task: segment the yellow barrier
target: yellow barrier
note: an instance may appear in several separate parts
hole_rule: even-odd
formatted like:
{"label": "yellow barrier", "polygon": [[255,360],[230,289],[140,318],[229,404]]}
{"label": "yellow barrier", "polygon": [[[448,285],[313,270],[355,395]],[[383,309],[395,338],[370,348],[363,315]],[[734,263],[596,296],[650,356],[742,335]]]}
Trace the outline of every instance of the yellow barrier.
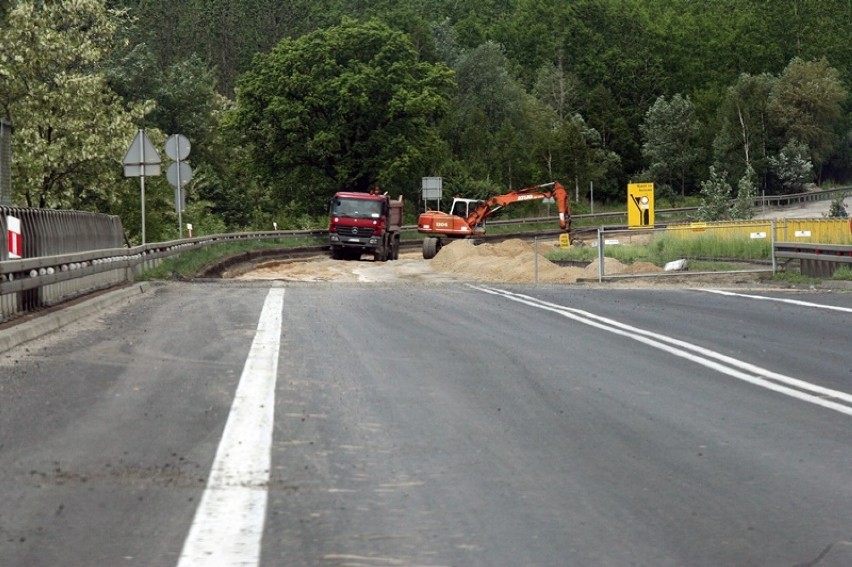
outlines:
{"label": "yellow barrier", "polygon": [[674,236],[682,238],[710,237],[717,238],[742,238],[769,239],[773,224],[775,228],[775,241],[846,245],[852,243],[852,230],[849,219],[779,219],[775,220],[698,222],[668,225],[667,232]]}

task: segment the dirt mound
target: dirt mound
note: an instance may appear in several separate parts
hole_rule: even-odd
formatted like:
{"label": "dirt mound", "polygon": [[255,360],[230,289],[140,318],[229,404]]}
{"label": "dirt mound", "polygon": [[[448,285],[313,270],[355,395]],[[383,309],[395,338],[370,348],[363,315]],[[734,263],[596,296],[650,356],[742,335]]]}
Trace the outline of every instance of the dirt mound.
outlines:
{"label": "dirt mound", "polygon": [[[443,247],[431,262],[432,269],[462,275],[476,280],[509,283],[529,283],[535,281],[536,265],[536,257],[532,246],[524,241],[515,239],[502,242],[498,244],[482,244],[476,247],[470,240],[457,240]],[[583,275],[583,270],[579,268],[561,268],[539,253],[538,258],[538,281],[545,282],[574,283]]]}
{"label": "dirt mound", "polygon": [[[455,241],[443,247],[431,262],[431,269],[458,274],[475,280],[508,283],[530,283],[536,281],[536,268],[538,273],[538,281],[550,283],[574,283],[579,278],[597,277],[598,273],[597,261],[585,268],[571,267],[560,267],[544,257],[543,252],[553,250],[554,246],[547,244],[539,244],[537,262],[533,244],[517,239],[512,239],[496,244],[483,244],[475,247],[470,240]],[[605,267],[607,274],[624,272],[624,265],[607,257]]]}

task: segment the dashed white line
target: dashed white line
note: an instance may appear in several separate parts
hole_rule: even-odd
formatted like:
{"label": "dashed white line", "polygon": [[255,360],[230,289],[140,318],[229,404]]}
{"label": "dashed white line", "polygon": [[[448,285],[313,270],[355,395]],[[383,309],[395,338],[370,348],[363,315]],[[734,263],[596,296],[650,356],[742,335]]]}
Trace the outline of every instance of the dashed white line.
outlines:
{"label": "dashed white line", "polygon": [[270,471],[271,449],[274,418],[274,398],[280,343],[284,289],[274,287],[267,295],[259,320],[256,334],[244,367],[204,493],[198,507],[179,560],[178,567],[233,565],[258,565],[268,497],[267,490]]}

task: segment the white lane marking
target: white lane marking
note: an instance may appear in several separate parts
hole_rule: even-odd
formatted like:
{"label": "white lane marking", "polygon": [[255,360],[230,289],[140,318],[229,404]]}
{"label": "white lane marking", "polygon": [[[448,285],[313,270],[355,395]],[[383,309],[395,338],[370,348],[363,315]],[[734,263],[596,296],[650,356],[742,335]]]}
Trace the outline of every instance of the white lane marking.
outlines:
{"label": "white lane marking", "polygon": [[852,308],[826,305],[786,298],[779,298],[730,292],[722,290],[706,289],[702,289],[701,291],[727,296],[738,297],[786,303],[796,305],[852,313]]}
{"label": "white lane marking", "polygon": [[274,399],[280,344],[284,289],[274,288],[268,292],[259,320],[256,334],[248,355],[215,458],[207,485],[198,507],[179,560],[178,567],[221,565],[258,565],[266,512],[274,415]]}
{"label": "white lane marking", "polygon": [[585,311],[548,302],[524,295],[497,289],[471,285],[472,288],[541,309],[553,312],[581,323],[629,338],[752,384],[848,415],[852,416],[852,395],[824,387],[768,370],[691,343],[635,327]]}

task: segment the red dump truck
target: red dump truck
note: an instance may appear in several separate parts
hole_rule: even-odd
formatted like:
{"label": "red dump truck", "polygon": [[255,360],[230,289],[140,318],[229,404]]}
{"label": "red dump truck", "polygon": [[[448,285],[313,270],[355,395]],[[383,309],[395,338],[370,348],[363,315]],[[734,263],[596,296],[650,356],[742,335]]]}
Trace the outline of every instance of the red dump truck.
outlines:
{"label": "red dump truck", "polygon": [[403,199],[401,195],[395,201],[386,194],[379,194],[375,191],[369,193],[357,192],[337,192],[330,201],[329,241],[332,257],[336,259],[358,259],[365,253],[372,254],[375,261],[397,260],[399,253],[400,237],[403,215]]}

